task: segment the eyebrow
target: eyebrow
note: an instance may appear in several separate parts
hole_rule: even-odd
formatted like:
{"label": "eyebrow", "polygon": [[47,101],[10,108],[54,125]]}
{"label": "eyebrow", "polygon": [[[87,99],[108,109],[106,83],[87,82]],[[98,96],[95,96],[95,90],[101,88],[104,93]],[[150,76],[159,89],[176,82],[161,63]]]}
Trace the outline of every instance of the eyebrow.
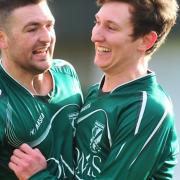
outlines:
{"label": "eyebrow", "polygon": [[[114,25],[120,28],[120,25],[117,23],[111,20],[106,20],[106,23]],[[97,13],[95,16],[96,19],[100,19]]]}
{"label": "eyebrow", "polygon": [[[24,29],[25,29],[30,26],[40,26],[41,24],[41,22],[36,21],[32,21],[28,23],[24,26],[23,30]],[[49,21],[44,21],[46,25],[47,24],[55,24],[55,21],[53,20],[47,20]]]}

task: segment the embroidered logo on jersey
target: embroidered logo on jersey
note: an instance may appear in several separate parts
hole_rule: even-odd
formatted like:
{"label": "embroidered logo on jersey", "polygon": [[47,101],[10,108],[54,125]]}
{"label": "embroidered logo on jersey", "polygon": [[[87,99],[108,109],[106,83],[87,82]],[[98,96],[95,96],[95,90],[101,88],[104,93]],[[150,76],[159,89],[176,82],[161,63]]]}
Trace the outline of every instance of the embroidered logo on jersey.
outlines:
{"label": "embroidered logo on jersey", "polygon": [[42,112],[39,116],[39,119],[38,117],[37,121],[35,125],[35,129],[34,127],[31,131],[30,129],[30,136],[33,135],[35,135],[41,125],[42,124],[45,117],[45,116]]}
{"label": "embroidered logo on jersey", "polygon": [[[72,176],[74,173],[74,171],[71,166],[69,166],[67,162],[64,160],[62,155],[60,155],[60,159],[52,158],[54,157],[47,159],[47,161],[49,166],[51,166],[50,169],[55,170],[51,173],[57,176],[59,180],[60,179],[67,179],[69,172]],[[54,168],[51,168],[52,167]]]}
{"label": "embroidered logo on jersey", "polygon": [[92,137],[90,141],[90,148],[93,153],[98,153],[101,149],[101,147],[99,147],[99,143],[101,140],[104,127],[104,125],[96,121],[92,130]]}
{"label": "embroidered logo on jersey", "polygon": [[78,149],[79,148],[74,149],[76,150],[77,164],[75,169],[76,173],[76,176],[78,180],[83,180],[81,179],[80,178],[82,174],[86,175],[83,177],[87,177],[87,179],[92,179],[93,176],[93,180],[95,178],[97,174],[101,173],[101,171],[99,167],[99,166],[102,162],[101,156],[100,158],[98,155],[86,154]]}
{"label": "embroidered logo on jersey", "polygon": [[77,119],[79,112],[72,112],[74,113],[70,113],[68,116],[69,119],[73,128],[73,136],[75,136],[76,131],[75,124],[74,126],[75,122],[76,118]]}
{"label": "embroidered logo on jersey", "polygon": [[[23,137],[21,138],[19,137],[19,133],[15,127],[15,126],[13,122],[13,110],[12,106],[8,103],[7,105],[6,114],[6,127],[5,132],[7,137],[8,143],[14,147],[18,147],[23,143],[25,142],[23,139]],[[34,129],[30,131],[30,136],[35,134],[43,122],[44,118],[45,117],[43,113],[41,113],[35,125],[36,129],[35,127]],[[40,140],[39,139],[42,139],[43,136],[41,137],[40,138],[34,141],[28,142],[26,141],[26,143],[27,143],[33,147],[38,144]]]}

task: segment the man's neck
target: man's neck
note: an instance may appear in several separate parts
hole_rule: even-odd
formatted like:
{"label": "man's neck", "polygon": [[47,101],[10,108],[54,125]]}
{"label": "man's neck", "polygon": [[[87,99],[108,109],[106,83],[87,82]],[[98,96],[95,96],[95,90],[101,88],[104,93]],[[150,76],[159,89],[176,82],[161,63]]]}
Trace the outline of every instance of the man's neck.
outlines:
{"label": "man's neck", "polygon": [[51,74],[48,70],[40,74],[35,75],[26,71],[22,71],[18,70],[15,68],[10,67],[6,65],[2,60],[1,63],[1,64],[3,68],[9,76],[10,76],[27,89],[34,95],[44,96],[46,95],[52,90],[53,86],[53,80]]}
{"label": "man's neck", "polygon": [[48,95],[48,94],[53,88],[53,79],[51,73],[48,71],[47,71],[42,74],[35,76],[33,80],[33,87],[36,93],[36,95],[44,96]]}
{"label": "man's neck", "polygon": [[124,70],[123,69],[118,72],[106,73],[105,74],[105,78],[104,83],[102,87],[102,91],[105,92],[109,92],[116,88],[116,87],[129,82],[144,76],[147,74],[147,66],[145,65],[146,66],[142,66],[138,67],[137,65],[134,69],[133,67],[128,69]]}

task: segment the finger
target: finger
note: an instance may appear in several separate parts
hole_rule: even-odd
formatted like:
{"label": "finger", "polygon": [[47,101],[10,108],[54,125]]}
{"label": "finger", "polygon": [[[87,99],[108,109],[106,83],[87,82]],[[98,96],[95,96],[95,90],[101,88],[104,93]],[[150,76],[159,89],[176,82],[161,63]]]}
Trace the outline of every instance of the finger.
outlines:
{"label": "finger", "polygon": [[18,165],[22,164],[22,159],[14,155],[12,155],[10,159],[10,163],[11,162],[14,164],[18,166]]}
{"label": "finger", "polygon": [[30,146],[27,144],[25,143],[23,144],[18,148],[26,154],[34,154],[36,151],[37,153],[42,155],[41,151],[37,148],[34,148],[34,149]]}
{"label": "finger", "polygon": [[37,153],[42,155],[41,151],[37,148],[34,149]]}
{"label": "finger", "polygon": [[13,155],[21,159],[26,157],[26,153],[23,151],[19,149],[15,149],[13,152]]}
{"label": "finger", "polygon": [[28,154],[31,154],[33,150],[33,148],[27,144],[25,143],[23,143],[19,148],[20,150]]}
{"label": "finger", "polygon": [[15,163],[11,162],[10,161],[8,165],[11,170],[15,171],[19,168],[18,167]]}
{"label": "finger", "polygon": [[14,171],[14,172],[18,178],[20,180],[25,180],[26,179],[27,180],[28,178],[21,178],[22,171],[21,167],[20,167],[15,164],[11,162],[9,162],[8,165],[11,170]]}

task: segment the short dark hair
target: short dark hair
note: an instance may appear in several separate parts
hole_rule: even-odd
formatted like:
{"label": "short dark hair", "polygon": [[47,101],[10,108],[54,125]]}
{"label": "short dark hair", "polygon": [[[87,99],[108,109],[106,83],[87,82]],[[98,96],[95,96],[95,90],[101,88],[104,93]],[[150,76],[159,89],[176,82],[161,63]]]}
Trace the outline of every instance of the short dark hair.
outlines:
{"label": "short dark hair", "polygon": [[11,12],[17,8],[32,4],[37,4],[42,1],[44,1],[48,2],[48,0],[0,0],[0,25],[1,25],[5,22],[7,18],[11,13]]}
{"label": "short dark hair", "polygon": [[151,54],[163,43],[170,31],[173,26],[175,25],[177,16],[178,8],[179,8],[178,4],[176,0],[97,0],[97,4],[101,6],[102,5],[108,2],[121,2],[126,3],[132,6],[133,7],[131,11],[132,16],[131,17],[131,21],[133,25],[134,30],[132,35],[134,39],[136,39],[149,33],[152,31],[156,32],[158,36],[158,39],[152,48],[151,48],[145,53],[150,54]]}

